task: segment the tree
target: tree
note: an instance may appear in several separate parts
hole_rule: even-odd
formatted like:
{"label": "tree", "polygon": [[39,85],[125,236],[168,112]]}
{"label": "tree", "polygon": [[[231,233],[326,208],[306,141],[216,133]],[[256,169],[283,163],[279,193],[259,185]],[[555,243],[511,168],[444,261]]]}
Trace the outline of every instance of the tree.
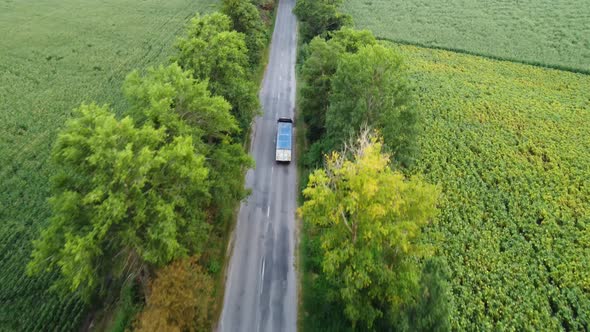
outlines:
{"label": "tree", "polygon": [[440,190],[416,177],[406,180],[402,174],[391,169],[389,155],[382,153],[382,140],[364,129],[355,145],[349,146],[341,153],[334,152],[326,159],[326,168],[317,170],[311,174],[308,186],[303,192],[306,201],[299,211],[305,222],[321,230],[322,268],[325,278],[335,287],[334,291],[344,304],[344,314],[355,324],[360,322],[371,328],[376,320],[388,312],[395,312],[416,302],[420,273],[417,262],[419,258],[428,254],[428,247],[418,242],[422,227],[430,222],[436,214],[436,201]]}
{"label": "tree", "polygon": [[139,332],[162,331],[205,331],[210,329],[209,322],[214,302],[213,293],[214,281],[202,268],[197,262],[196,256],[188,259],[178,260],[160,270],[156,278],[151,285],[150,292],[144,310],[139,314],[135,330]]}
{"label": "tree", "polygon": [[323,135],[325,131],[325,115],[329,104],[328,99],[331,87],[331,79],[336,70],[338,58],[341,52],[339,45],[328,44],[323,38],[317,37],[312,40],[308,46],[309,56],[305,61],[301,71],[300,103],[299,108],[308,127],[307,134],[308,140],[312,143],[320,139]]}
{"label": "tree", "polygon": [[231,106],[224,98],[217,96],[212,96],[208,89],[208,82],[194,79],[190,71],[183,71],[178,64],[174,63],[166,67],[162,66],[148,68],[146,75],[142,75],[136,70],[128,75],[123,88],[131,106],[128,112],[140,125],[147,123],[157,128],[165,128],[170,138],[180,135],[193,135],[195,144],[202,150],[206,148],[198,142],[208,143],[215,140],[221,140],[240,130],[235,119],[230,112]]}
{"label": "tree", "polygon": [[52,153],[52,159],[57,167],[57,175],[53,178],[52,195],[49,201],[52,209],[52,216],[48,226],[34,243],[32,259],[27,268],[29,274],[58,270],[62,275],[54,287],[64,290],[79,291],[87,300],[97,290],[106,290],[109,278],[122,283],[137,277],[145,277],[150,269],[164,265],[172,260],[200,250],[209,228],[205,221],[204,207],[209,203],[207,172],[204,155],[196,153],[192,137],[188,135],[168,136],[165,126],[157,129],[147,124],[138,128],[128,116],[119,122],[105,106],[81,105],[76,111],[77,117],[68,122],[65,128],[59,135]]}
{"label": "tree", "polygon": [[206,165],[210,171],[209,176],[210,191],[212,199],[209,211],[215,213],[211,217],[219,219],[223,221],[230,217],[235,201],[243,199],[248,194],[243,185],[243,169],[253,165],[253,161],[246,153],[241,145],[233,142],[232,135],[240,130],[230,111],[231,106],[220,96],[211,96],[206,82],[195,80],[190,72],[183,71],[176,63],[168,66],[148,69],[146,75],[142,76],[136,71],[130,74],[125,82],[124,89],[131,105],[130,113],[141,124],[147,123],[158,128],[165,128],[171,136],[189,134],[193,136],[196,149],[206,156]]}
{"label": "tree", "polygon": [[245,35],[245,40],[248,51],[250,64],[253,66],[259,63],[268,38],[265,27],[257,7],[249,1],[239,0],[224,0],[223,3],[222,12],[231,18],[233,29]]}
{"label": "tree", "polygon": [[448,268],[440,258],[433,258],[426,261],[421,276],[420,284],[421,288],[416,306],[410,310],[408,322],[411,322],[411,331],[450,331],[450,311],[452,306],[451,299],[449,295],[450,289],[448,282]]}
{"label": "tree", "polygon": [[297,0],[294,12],[297,16],[300,22],[303,41],[306,42],[317,36],[326,37],[328,32],[338,30],[342,27],[352,24],[352,19],[350,15],[340,13],[337,8],[342,4],[342,0]]}
{"label": "tree", "polygon": [[315,37],[309,44],[307,48],[309,55],[302,66],[301,75],[302,80],[300,105],[305,121],[308,126],[308,138],[312,143],[322,138],[325,131],[325,119],[329,103],[328,101],[331,95],[332,79],[336,72],[339,58],[345,53],[356,53],[361,47],[376,44],[375,38],[371,32],[367,30],[356,30],[346,27],[330,34],[331,38],[327,41],[323,38],[319,37]]}
{"label": "tree", "polygon": [[406,166],[411,164],[417,153],[418,115],[417,107],[414,101],[413,92],[402,63],[402,58],[393,49],[378,45],[362,47],[357,53],[344,53],[339,62],[337,70],[332,80],[331,94],[329,100],[329,106],[326,116],[326,151],[337,150],[365,124],[380,129],[383,134],[385,144],[388,150],[394,155],[396,163]]}
{"label": "tree", "polygon": [[230,18],[220,13],[216,13],[202,17],[197,16],[192,19],[187,31],[187,36],[178,39],[176,45],[178,52],[173,58],[185,71],[191,71],[195,79],[209,82],[208,87],[212,94],[224,97],[232,105],[232,114],[236,119],[243,134],[247,133],[251,123],[259,108],[256,84],[250,79],[248,71],[248,56],[243,34],[230,30],[231,24]]}

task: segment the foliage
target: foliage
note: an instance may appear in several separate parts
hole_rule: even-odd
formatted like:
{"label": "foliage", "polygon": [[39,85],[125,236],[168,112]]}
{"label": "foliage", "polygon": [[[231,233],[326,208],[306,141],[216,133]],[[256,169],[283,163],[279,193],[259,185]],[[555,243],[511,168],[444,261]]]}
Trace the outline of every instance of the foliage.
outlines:
{"label": "foliage", "polygon": [[222,12],[231,18],[233,29],[245,35],[245,41],[248,52],[250,64],[254,66],[259,63],[268,38],[265,27],[257,7],[249,1],[237,0],[223,0]]}
{"label": "foliage", "polygon": [[53,195],[50,200],[53,213],[50,223],[34,243],[34,250],[27,270],[31,275],[46,271],[59,270],[61,277],[54,286],[67,290],[80,292],[87,299],[98,289],[105,289],[110,278],[121,281],[144,274],[148,268],[161,266],[174,259],[199,250],[207,232],[203,209],[209,201],[207,177],[208,171],[204,164],[204,156],[196,154],[191,136],[168,137],[164,127],[157,129],[150,126],[136,127],[129,117],[118,122],[107,108],[94,105],[83,105],[76,111],[77,117],[68,122],[63,132],[59,135],[52,154],[53,161],[59,166],[53,180]]}
{"label": "foliage", "polygon": [[140,125],[147,124],[157,129],[164,128],[169,140],[179,135],[192,135],[196,143],[204,150],[203,144],[198,144],[197,142],[207,143],[213,140],[219,140],[238,130],[237,124],[230,112],[231,107],[222,97],[212,96],[208,89],[207,82],[201,82],[193,78],[190,72],[183,71],[177,64],[174,63],[168,66],[151,67],[147,69],[147,74],[143,76],[136,70],[129,74],[124,85],[124,89],[131,106],[128,114]]}
{"label": "foliage", "polygon": [[299,20],[301,33],[303,42],[307,42],[317,36],[325,37],[329,32],[338,30],[342,27],[352,24],[352,19],[349,15],[341,13],[338,9],[343,0],[297,0],[294,12],[297,16]]}
{"label": "foliage", "polygon": [[[356,53],[361,46],[372,45],[376,42],[372,34],[368,31],[359,31],[348,28],[344,28],[330,34],[331,38],[327,41],[320,37],[314,38],[309,44],[306,51],[308,54],[301,69],[301,76],[300,101],[299,106],[307,126],[308,126],[307,137],[312,144],[322,138],[325,132],[325,119],[327,110],[329,105],[328,100],[331,94],[332,80],[337,68],[339,58],[344,52]],[[322,156],[313,159],[320,160]]]}
{"label": "foliage", "polygon": [[[451,327],[456,330],[587,330],[590,326],[590,239],[589,235],[590,191],[587,180],[590,176],[590,111],[590,77],[581,75],[441,51],[401,46],[400,51],[408,60],[409,72],[420,88],[418,96],[423,110],[425,132],[419,139],[421,154],[414,171],[423,173],[427,181],[441,184],[444,194],[440,204],[441,213],[437,224],[428,228],[424,237],[437,246],[450,266],[450,286],[455,309],[451,310]],[[440,240],[433,234],[442,234],[444,240]]]}
{"label": "foliage", "polygon": [[344,28],[330,34],[331,38],[327,41],[319,37],[314,38],[306,48],[307,56],[301,70],[302,83],[300,89],[300,99],[299,106],[308,127],[308,140],[313,144],[305,157],[306,165],[319,165],[323,155],[339,148],[365,123],[383,130],[386,146],[394,154],[397,165],[410,166],[417,153],[416,139],[417,133],[417,108],[414,102],[412,88],[407,79],[401,58],[392,50],[376,44],[375,37],[369,32]]}
{"label": "foliage", "polygon": [[[0,326],[0,331],[76,331],[86,317],[87,307],[75,293],[64,298],[46,291],[60,274],[56,273],[43,274],[33,278],[25,276],[25,268],[32,250],[32,241],[47,224],[50,216],[50,209],[47,200],[51,193],[48,179],[54,174],[56,165],[49,162],[51,149],[59,130],[71,116],[71,111],[85,101],[94,100],[109,104],[118,115],[126,108],[126,100],[120,88],[126,74],[135,68],[142,68],[165,61],[171,53],[175,34],[187,23],[186,12],[208,12],[218,7],[217,0],[144,0],[138,12],[138,1],[107,0],[99,2],[84,2],[83,7],[78,0],[35,0],[35,3],[3,2],[0,6],[0,69],[0,203]],[[21,26],[26,21],[26,31],[14,27]]]}
{"label": "foliage", "polygon": [[131,104],[130,114],[141,124],[147,123],[158,128],[165,128],[170,137],[183,134],[192,135],[197,150],[207,157],[205,163],[209,171],[209,181],[212,204],[209,212],[215,212],[210,216],[223,222],[230,217],[235,203],[245,197],[247,193],[243,185],[243,169],[253,165],[252,160],[245,152],[242,146],[232,141],[231,135],[239,130],[235,120],[230,113],[230,106],[223,98],[211,95],[205,82],[200,82],[192,78],[191,72],[184,72],[176,63],[166,67],[150,68],[145,76],[141,76],[137,70],[129,75],[124,88]]}
{"label": "foliage", "polygon": [[508,2],[499,0],[486,1],[480,0],[447,0],[434,2],[426,0],[409,1],[397,0],[347,0],[342,6],[342,11],[352,15],[358,27],[371,30],[380,38],[430,47],[438,47],[496,58],[505,59],[575,71],[590,73],[590,27],[587,23],[590,16],[590,7],[586,1],[580,0],[557,2],[549,0]]}
{"label": "foliage", "polygon": [[407,319],[404,320],[408,323],[408,331],[421,331],[425,332],[434,331],[450,331],[450,312],[452,304],[449,292],[450,290],[448,280],[448,267],[440,258],[432,258],[427,260],[421,273],[419,297],[415,306],[407,309]]}
{"label": "foliage", "polygon": [[359,322],[371,328],[375,320],[385,315],[395,316],[400,308],[413,303],[418,288],[419,272],[417,259],[428,254],[428,247],[417,242],[422,228],[435,216],[438,190],[416,178],[408,180],[400,173],[391,170],[389,156],[381,152],[382,142],[365,131],[359,137],[358,144],[341,153],[334,152],[327,158],[326,169],[317,170],[310,175],[309,183],[303,194],[307,200],[300,209],[301,216],[309,223],[321,229],[321,257],[322,270],[328,282],[334,286],[334,292],[343,304],[346,317],[355,324]]}
{"label": "foliage", "polygon": [[[141,304],[137,303],[138,284],[127,285],[121,289],[113,320],[109,327],[103,327],[111,332],[125,332],[127,328],[131,325],[135,317],[142,308]],[[95,325],[93,329],[94,331],[101,330],[100,328]]]}
{"label": "foliage", "polygon": [[146,306],[138,317],[137,325],[135,330],[139,332],[144,331],[203,331],[210,330],[209,322],[213,301],[213,293],[214,281],[197,262],[196,257],[176,261],[160,270],[156,278],[151,285],[149,295]]}
{"label": "foliage", "polygon": [[334,285],[329,282],[322,271],[322,265],[321,244],[319,236],[321,230],[305,221],[302,226],[303,230],[300,243],[302,264],[301,285],[301,295],[302,301],[300,319],[300,328],[304,331],[322,331],[337,332],[352,331],[351,325],[344,314],[344,305],[339,299],[338,294],[333,291]]}
{"label": "foliage", "polygon": [[332,91],[329,98],[329,105],[326,116],[326,143],[323,148],[327,151],[339,149],[343,143],[355,135],[364,123],[382,130],[384,141],[389,151],[393,153],[396,163],[406,166],[410,165],[417,151],[416,143],[417,135],[417,108],[414,102],[412,89],[402,64],[402,57],[391,49],[380,45],[374,45],[361,48],[356,54],[343,54],[338,64],[337,70],[332,79]]}
{"label": "foliage", "polygon": [[264,11],[270,11],[274,10],[275,7],[277,2],[276,0],[251,0],[251,2]]}
{"label": "foliage", "polygon": [[243,34],[231,30],[231,19],[227,16],[219,13],[215,13],[203,17],[197,16],[192,19],[187,31],[186,37],[178,38],[176,46],[178,52],[173,58],[185,70],[192,72],[195,79],[203,81],[208,80],[211,93],[225,98],[232,106],[232,113],[238,122],[243,134],[247,132],[254,117],[257,113],[259,108],[256,83],[250,79],[248,68],[248,50],[245,43]]}

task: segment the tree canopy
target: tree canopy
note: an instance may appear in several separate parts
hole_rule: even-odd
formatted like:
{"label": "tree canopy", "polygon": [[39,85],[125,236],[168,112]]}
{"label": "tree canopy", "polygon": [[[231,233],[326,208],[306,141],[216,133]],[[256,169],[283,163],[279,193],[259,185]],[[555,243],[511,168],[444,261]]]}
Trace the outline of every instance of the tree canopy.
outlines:
{"label": "tree canopy", "polygon": [[[27,270],[30,275],[57,272],[58,278],[52,287],[63,292],[77,292],[90,303],[98,298],[111,299],[120,290],[134,291],[134,285],[142,286],[139,296],[146,296],[147,306],[140,319],[139,330],[203,330],[210,320],[214,284],[211,278],[198,266],[196,258],[184,259],[189,255],[203,254],[202,262],[212,264],[216,258],[216,243],[226,230],[236,203],[248,195],[243,183],[243,170],[254,164],[243,148],[243,140],[259,107],[256,82],[252,80],[251,63],[260,53],[266,42],[265,30],[255,5],[226,1],[227,11],[231,17],[218,13],[192,19],[185,37],[176,40],[177,53],[169,64],[130,73],[123,87],[128,103],[121,120],[108,107],[82,104],[59,134],[52,153],[57,175],[52,178],[51,219],[36,241]],[[149,292],[147,285],[152,273],[161,269]],[[160,269],[175,260],[171,266]]]}
{"label": "tree canopy", "polygon": [[247,193],[243,185],[242,169],[253,165],[253,161],[246,153],[241,145],[232,139],[232,135],[240,130],[230,111],[231,106],[221,97],[212,95],[208,90],[207,83],[196,80],[192,77],[191,72],[184,71],[174,63],[166,67],[150,68],[143,77],[136,71],[128,76],[124,88],[132,106],[131,113],[141,124],[148,123],[158,128],[165,127],[169,135],[192,134],[197,149],[206,156],[206,165],[210,171],[209,180],[212,203],[211,209],[216,212],[214,217],[218,217],[224,220],[230,216],[234,202],[245,197]]}
{"label": "tree canopy", "polygon": [[80,292],[88,298],[96,290],[106,287],[107,279],[123,280],[141,273],[150,267],[162,266],[175,258],[199,251],[208,231],[203,210],[210,198],[208,191],[208,172],[203,155],[196,153],[192,137],[188,135],[167,136],[165,127],[157,129],[149,125],[138,127],[129,116],[119,122],[107,108],[92,104],[81,106],[76,112],[76,117],[68,122],[65,129],[60,133],[52,153],[53,162],[57,165],[57,174],[53,179],[53,193],[50,202],[53,213],[48,227],[42,231],[40,238],[34,242],[34,248],[27,272],[34,274],[42,271],[59,270],[62,276],[56,287]]}
{"label": "tree canopy", "polygon": [[363,47],[355,54],[346,53],[342,55],[332,81],[332,91],[329,98],[329,106],[326,116],[326,143],[323,147],[328,151],[341,148],[343,143],[355,136],[364,123],[381,130],[387,150],[393,153],[395,162],[407,166],[411,164],[417,152],[416,138],[418,131],[418,117],[417,106],[413,98],[413,92],[402,63],[402,58],[395,51],[389,48],[377,44]]}
{"label": "tree canopy", "polygon": [[173,58],[184,70],[192,72],[194,78],[202,81],[209,80],[208,89],[215,95],[224,97],[232,107],[232,114],[238,122],[242,133],[247,132],[254,117],[258,113],[259,105],[256,84],[250,78],[248,68],[248,50],[246,46],[244,34],[231,30],[232,23],[229,17],[220,13],[214,13],[203,17],[197,16],[192,19],[188,28],[186,36],[178,39],[176,45],[177,53]]}
{"label": "tree canopy", "polygon": [[245,35],[245,41],[248,52],[250,64],[253,66],[259,63],[268,38],[265,27],[257,7],[249,1],[239,0],[223,0],[222,12],[231,18],[233,29]]}
{"label": "tree canopy", "polygon": [[328,32],[338,30],[342,27],[352,24],[352,16],[338,12],[338,7],[341,5],[343,0],[297,0],[294,12],[297,16],[300,22],[303,41],[306,42],[317,36],[326,36]]}
{"label": "tree canopy", "polygon": [[303,192],[306,201],[299,211],[304,220],[320,230],[321,258],[324,276],[334,288],[334,295],[345,304],[344,314],[355,324],[360,322],[370,329],[377,318],[396,314],[402,308],[416,303],[420,276],[418,259],[429,254],[428,246],[421,244],[419,240],[422,227],[432,221],[436,213],[436,201],[440,190],[416,177],[407,179],[400,173],[390,168],[390,156],[382,152],[383,143],[381,139],[366,130],[361,133],[356,144],[350,145],[342,152],[334,152],[327,158],[325,169],[316,170],[311,174],[307,188]]}
{"label": "tree canopy", "polygon": [[312,145],[305,157],[306,163],[311,166],[319,165],[323,155],[331,151],[340,149],[345,142],[355,135],[364,123],[382,130],[387,151],[393,152],[395,165],[410,166],[418,153],[416,141],[418,130],[418,110],[414,98],[414,94],[401,58],[393,49],[379,45],[371,32],[364,30],[360,31],[345,27],[340,30],[329,33],[329,40],[317,36],[305,48],[306,57],[301,69],[301,79],[299,107],[308,126],[307,137]]}
{"label": "tree canopy", "polygon": [[168,331],[204,331],[210,329],[209,323],[214,301],[213,295],[214,281],[202,268],[197,262],[197,256],[185,259],[178,260],[160,270],[150,286],[150,293],[145,307],[139,316],[135,328],[137,332]]}
{"label": "tree canopy", "polygon": [[330,34],[331,38],[327,40],[321,37],[315,37],[306,47],[307,56],[301,70],[302,84],[300,90],[301,97],[299,107],[303,114],[305,122],[309,127],[307,131],[308,138],[312,143],[320,139],[325,132],[325,120],[332,88],[332,79],[337,69],[339,59],[343,53],[356,53],[361,46],[375,45],[376,41],[372,33],[366,30],[356,30],[349,28],[344,28]]}
{"label": "tree canopy", "polygon": [[183,71],[178,64],[174,63],[170,65],[148,68],[146,74],[142,76],[138,71],[134,71],[128,75],[124,85],[124,90],[131,106],[128,113],[141,125],[148,123],[156,128],[165,128],[170,137],[186,134],[193,135],[196,144],[200,145],[201,149],[206,148],[200,142],[207,143],[214,139],[222,139],[239,130],[236,121],[230,112],[231,106],[225,99],[219,96],[213,96],[209,90],[207,81],[200,81],[193,78],[190,71]]}

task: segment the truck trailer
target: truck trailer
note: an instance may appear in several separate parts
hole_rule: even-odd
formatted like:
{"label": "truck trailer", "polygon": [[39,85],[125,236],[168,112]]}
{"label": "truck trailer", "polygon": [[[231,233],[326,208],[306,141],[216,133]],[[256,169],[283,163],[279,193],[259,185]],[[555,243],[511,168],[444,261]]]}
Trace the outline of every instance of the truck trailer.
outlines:
{"label": "truck trailer", "polygon": [[292,119],[288,118],[279,118],[277,124],[276,152],[276,162],[282,162],[289,163],[292,158],[292,139],[293,123]]}

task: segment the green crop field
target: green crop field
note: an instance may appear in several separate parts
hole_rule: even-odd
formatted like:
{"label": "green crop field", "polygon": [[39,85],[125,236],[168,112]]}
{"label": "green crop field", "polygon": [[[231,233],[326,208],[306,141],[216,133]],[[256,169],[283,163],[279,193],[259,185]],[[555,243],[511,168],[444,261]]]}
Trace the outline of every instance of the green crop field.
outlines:
{"label": "green crop field", "polygon": [[474,53],[488,56],[575,70],[590,72],[590,6],[586,0],[557,1],[545,0],[510,1],[492,0],[446,0],[440,1],[420,0],[412,1],[390,0],[344,0],[343,11],[352,15],[357,26],[371,30],[379,37],[391,40],[431,47],[438,47]]}
{"label": "green crop field", "polygon": [[439,184],[443,191],[438,224],[428,229],[429,238],[436,243],[451,267],[451,280],[454,308],[451,325],[459,330],[558,330],[562,328],[579,331],[590,328],[590,164],[590,76],[449,52],[408,46],[393,46],[403,53],[417,87],[424,119],[424,131],[420,137],[421,154],[416,171],[423,173],[429,182]]}
{"label": "green crop field", "polygon": [[49,215],[47,200],[52,169],[48,162],[49,152],[57,131],[69,117],[72,109],[85,100],[111,104],[119,113],[125,106],[121,90],[122,79],[133,69],[164,62],[172,50],[171,46],[176,35],[182,32],[188,19],[197,11],[206,12],[216,8],[217,0],[113,0],[101,1],[79,0],[42,0],[22,1],[0,0],[0,108],[0,331],[24,330],[31,331],[74,331],[84,318],[85,306],[74,296],[63,300],[46,290],[55,276],[48,275],[33,279],[25,276],[24,269],[32,249],[31,242],[46,223]]}

